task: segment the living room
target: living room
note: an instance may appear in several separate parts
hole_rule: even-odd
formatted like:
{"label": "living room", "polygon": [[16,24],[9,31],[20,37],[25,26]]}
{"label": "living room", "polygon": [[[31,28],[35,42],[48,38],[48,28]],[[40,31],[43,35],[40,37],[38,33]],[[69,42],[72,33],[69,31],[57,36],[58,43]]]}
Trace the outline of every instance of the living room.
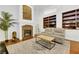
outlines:
{"label": "living room", "polygon": [[[79,7],[79,5],[27,5],[29,6],[25,5],[0,5],[0,14],[2,11],[7,12],[8,12],[13,15],[12,18],[15,19],[14,22],[18,23],[14,25],[14,28],[13,26],[8,29],[8,40],[5,40],[5,35],[3,34],[5,34],[3,30],[0,30],[1,34],[0,32],[0,41],[8,41],[13,39],[12,33],[15,32],[16,34],[15,36],[19,39],[16,39],[20,41],[18,42],[16,42],[16,46],[21,44],[21,47],[20,46],[16,48],[10,48],[14,46],[12,45],[15,45],[15,42],[13,43],[10,42],[9,46],[7,42],[6,44],[8,45],[7,48],[9,52],[7,53],[19,54],[19,53],[23,54],[24,53],[29,54],[29,53],[33,54],[31,53],[37,53],[35,54],[40,53],[48,53],[48,52],[46,52],[51,50],[44,48],[42,45],[39,49],[39,46],[36,46],[39,44],[35,45],[37,44],[34,44],[35,43],[33,40],[33,43],[31,42],[29,41],[32,41],[37,35],[38,34],[44,32],[46,28],[44,28],[44,25],[43,20],[46,16],[47,17],[51,16],[56,15],[56,22],[55,27],[52,26],[51,28],[59,28],[58,29],[60,28],[65,30],[64,33],[64,39],[70,41],[77,41],[78,43],[79,39],[79,35],[78,37],[79,33],[79,29],[77,25],[76,26],[75,24],[76,28],[70,27],[72,28],[63,28],[63,23],[62,25],[63,21],[61,20],[63,20],[62,16],[64,15],[61,15],[65,12],[67,12],[78,9]],[[58,52],[58,50],[63,51],[62,50],[64,51],[64,48],[68,47],[67,48],[68,51],[70,48],[70,44],[67,46],[63,48],[59,45],[62,45],[57,43],[56,44],[58,44],[58,46],[56,45],[56,47],[54,48],[52,48],[51,52],[49,52],[50,53],[56,53],[54,54],[58,53],[62,54],[61,53],[65,54],[66,53],[68,54],[71,52],[67,51],[64,53],[65,52]],[[27,47],[22,46],[23,42],[24,43],[25,43],[24,45],[28,46],[28,50]],[[31,14],[30,17],[25,17],[26,15],[28,16],[29,14],[26,14],[29,13]],[[26,13],[24,17],[24,14],[24,10],[28,11]],[[18,48],[19,49],[22,48],[21,50],[18,50],[22,52],[17,52]],[[58,49],[53,51],[55,52],[52,52],[53,49]],[[50,27],[51,26],[47,26],[47,28],[50,28]],[[29,44],[32,44],[33,44],[33,45],[33,49],[32,46]],[[63,49],[60,50],[59,46],[60,47]],[[40,51],[43,50],[46,49],[45,51]],[[75,14],[78,12],[74,12]],[[28,36],[29,34],[30,36],[30,37]],[[76,52],[79,53],[79,51]],[[11,50],[14,49],[16,50]],[[33,50],[36,49],[38,50]],[[19,42],[20,44],[18,44]],[[30,43],[27,43],[28,42]],[[30,45],[30,48],[29,46]],[[32,50],[34,51],[31,51]]]}

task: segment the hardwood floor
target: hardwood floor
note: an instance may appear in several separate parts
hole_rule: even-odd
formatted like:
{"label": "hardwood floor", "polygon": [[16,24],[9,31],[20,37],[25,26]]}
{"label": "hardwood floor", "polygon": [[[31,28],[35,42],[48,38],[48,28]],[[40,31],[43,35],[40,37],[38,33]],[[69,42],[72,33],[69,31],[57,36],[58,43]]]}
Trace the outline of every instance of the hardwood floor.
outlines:
{"label": "hardwood floor", "polygon": [[79,42],[75,41],[70,41],[70,54],[79,54]]}
{"label": "hardwood floor", "polygon": [[19,40],[11,40],[13,39],[9,40],[6,42],[5,40],[5,44],[6,46],[18,43],[19,42],[21,41]]}

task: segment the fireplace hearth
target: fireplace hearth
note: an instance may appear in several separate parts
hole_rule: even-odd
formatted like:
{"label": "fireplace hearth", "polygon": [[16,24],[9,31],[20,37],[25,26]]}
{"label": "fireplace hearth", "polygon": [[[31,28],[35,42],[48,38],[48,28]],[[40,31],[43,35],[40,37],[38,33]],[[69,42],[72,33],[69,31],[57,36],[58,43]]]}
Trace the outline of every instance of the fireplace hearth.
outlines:
{"label": "fireplace hearth", "polygon": [[33,36],[33,29],[32,25],[26,25],[22,26],[22,34],[23,40],[31,39]]}

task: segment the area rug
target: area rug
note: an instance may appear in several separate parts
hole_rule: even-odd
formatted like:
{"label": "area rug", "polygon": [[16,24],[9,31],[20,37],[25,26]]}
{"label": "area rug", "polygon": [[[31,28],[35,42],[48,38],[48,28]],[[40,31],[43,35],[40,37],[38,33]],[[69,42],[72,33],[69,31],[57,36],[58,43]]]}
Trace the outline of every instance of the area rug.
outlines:
{"label": "area rug", "polygon": [[50,50],[40,45],[35,42],[35,38],[32,39],[20,42],[19,43],[7,46],[7,51],[8,49],[9,54],[68,54],[70,50],[70,42],[68,41],[64,41],[64,44],[60,44],[56,43],[54,47]]}

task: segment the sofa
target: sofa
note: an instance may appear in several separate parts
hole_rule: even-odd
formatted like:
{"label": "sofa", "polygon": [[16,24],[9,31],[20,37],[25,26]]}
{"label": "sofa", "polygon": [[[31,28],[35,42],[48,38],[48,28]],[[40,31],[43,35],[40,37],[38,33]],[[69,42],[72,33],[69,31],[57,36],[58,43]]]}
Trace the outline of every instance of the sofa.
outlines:
{"label": "sofa", "polygon": [[60,28],[46,28],[44,32],[39,33],[38,35],[45,35],[53,37],[55,37],[55,42],[61,44],[65,43],[64,42],[65,36],[65,30]]}

